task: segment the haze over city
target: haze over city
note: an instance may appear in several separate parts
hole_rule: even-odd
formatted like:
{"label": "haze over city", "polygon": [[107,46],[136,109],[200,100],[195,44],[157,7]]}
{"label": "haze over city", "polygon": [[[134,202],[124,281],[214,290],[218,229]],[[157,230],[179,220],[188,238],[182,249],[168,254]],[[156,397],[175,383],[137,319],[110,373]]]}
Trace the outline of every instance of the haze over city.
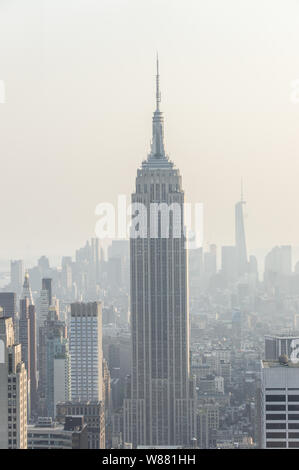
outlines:
{"label": "haze over city", "polygon": [[161,107],[165,117],[166,151],[182,172],[187,202],[204,202],[205,224],[204,243],[231,244],[234,238],[234,204],[240,197],[240,182],[243,177],[248,252],[252,253],[281,244],[298,245],[299,223],[296,217],[299,194],[298,178],[299,104],[291,101],[292,82],[299,78],[298,29],[299,2],[289,0],[284,6],[277,0],[241,1],[237,0],[181,1],[72,0],[50,0],[0,0],[0,79],[5,81],[6,103],[0,105],[1,192],[4,197],[1,213],[0,259],[36,257],[45,253],[52,255],[71,254],[89,236],[93,236],[96,221],[95,208],[100,201],[116,203],[118,194],[130,194],[134,183],[135,169],[148,154],[150,147],[156,51],[159,51],[162,95]]}
{"label": "haze over city", "polygon": [[[25,458],[52,457],[62,466],[65,450],[82,450],[86,452],[65,454],[68,467],[94,459],[96,465],[123,465],[127,468],[149,465],[219,465],[262,464],[259,449],[299,449],[299,223],[297,219],[299,159],[299,106],[298,1],[270,0],[105,0],[0,0],[0,185],[2,198],[0,233],[0,449],[30,449]],[[267,467],[271,465],[271,451],[265,455]]]}

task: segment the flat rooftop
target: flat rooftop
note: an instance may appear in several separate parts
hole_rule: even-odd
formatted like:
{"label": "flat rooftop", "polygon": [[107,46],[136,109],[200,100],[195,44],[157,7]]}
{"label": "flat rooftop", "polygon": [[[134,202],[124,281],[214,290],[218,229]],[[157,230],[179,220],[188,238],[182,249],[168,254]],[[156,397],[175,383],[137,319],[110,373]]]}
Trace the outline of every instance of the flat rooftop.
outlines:
{"label": "flat rooftop", "polygon": [[299,362],[293,362],[289,361],[286,363],[282,363],[279,361],[272,361],[262,360],[262,367],[265,368],[272,368],[276,367],[285,368],[289,367],[294,368],[294,367],[297,368],[299,367]]}

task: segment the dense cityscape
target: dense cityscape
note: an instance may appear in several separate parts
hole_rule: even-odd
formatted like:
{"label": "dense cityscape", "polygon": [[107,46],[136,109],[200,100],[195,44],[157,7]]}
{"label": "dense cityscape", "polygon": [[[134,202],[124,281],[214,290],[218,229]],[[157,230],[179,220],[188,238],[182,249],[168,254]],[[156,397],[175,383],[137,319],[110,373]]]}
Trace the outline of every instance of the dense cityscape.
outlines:
{"label": "dense cityscape", "polygon": [[[270,247],[259,272],[256,257],[248,254],[243,210],[245,203],[242,193],[235,205],[235,242],[233,246],[187,248],[184,233],[184,192],[181,174],[165,151],[163,114],[160,110],[159,64],[157,59],[155,108],[150,152],[137,171],[136,186],[132,193],[132,202],[143,205],[148,215],[152,204],[179,204],[179,224],[170,210],[168,236],[163,236],[162,229],[165,213],[159,212],[157,222],[157,237],[142,234],[139,221],[130,240],[112,240],[107,250],[96,235],[75,252],[73,257],[63,256],[58,266],[51,266],[47,255],[42,255],[35,266],[27,267],[22,260],[11,260],[9,273],[1,272],[0,312],[0,448],[21,449],[232,449],[299,448],[299,370],[297,353],[299,346],[299,261],[293,269],[292,245]],[[146,227],[154,223],[149,217]]]}

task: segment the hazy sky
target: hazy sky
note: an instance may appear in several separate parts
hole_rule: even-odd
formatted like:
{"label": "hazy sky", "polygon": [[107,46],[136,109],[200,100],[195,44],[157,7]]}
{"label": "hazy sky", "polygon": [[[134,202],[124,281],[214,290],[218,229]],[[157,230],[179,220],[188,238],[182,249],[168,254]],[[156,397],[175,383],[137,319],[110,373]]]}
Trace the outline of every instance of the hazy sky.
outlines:
{"label": "hazy sky", "polygon": [[181,171],[187,200],[205,203],[205,242],[219,245],[232,244],[234,240],[234,204],[240,196],[240,180],[243,175],[246,209],[247,242],[249,251],[278,244],[299,244],[299,105],[291,102],[291,82],[299,78],[299,1],[292,0],[0,0],[0,78],[6,84],[6,104],[0,104],[0,185],[1,191],[0,258],[7,258],[46,254],[70,254],[92,235],[97,218],[93,212],[99,202],[116,202],[118,194],[129,194],[133,189],[137,168],[148,153],[154,104],[155,53],[159,50],[162,94],[161,108],[165,117],[166,149]]}

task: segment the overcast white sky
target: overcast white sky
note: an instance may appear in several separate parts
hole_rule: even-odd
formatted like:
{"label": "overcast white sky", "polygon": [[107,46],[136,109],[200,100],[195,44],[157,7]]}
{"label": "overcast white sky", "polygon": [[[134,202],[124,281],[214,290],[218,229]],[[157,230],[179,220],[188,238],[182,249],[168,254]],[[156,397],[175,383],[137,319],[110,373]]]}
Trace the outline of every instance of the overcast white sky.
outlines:
{"label": "overcast white sky", "polygon": [[23,257],[44,254],[70,254],[93,233],[96,221],[95,206],[100,202],[116,202],[118,194],[129,194],[133,189],[137,167],[148,153],[154,104],[155,52],[159,50],[166,149],[181,171],[187,200],[205,203],[205,242],[219,245],[232,244],[234,240],[234,204],[240,195],[240,180],[243,175],[246,209],[247,242],[249,251],[278,244],[299,245],[299,154],[299,104],[290,102],[291,82],[299,78],[299,2],[295,0],[28,0],[0,0],[0,78],[6,83],[6,104],[0,104],[0,185],[1,193],[0,258]]}

